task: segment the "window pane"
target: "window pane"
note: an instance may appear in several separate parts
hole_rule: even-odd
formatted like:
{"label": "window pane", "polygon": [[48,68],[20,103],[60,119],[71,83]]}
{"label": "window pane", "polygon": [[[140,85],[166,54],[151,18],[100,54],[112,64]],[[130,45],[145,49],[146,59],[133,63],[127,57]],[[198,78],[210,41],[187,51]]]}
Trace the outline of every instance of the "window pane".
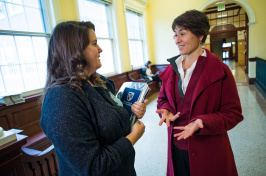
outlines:
{"label": "window pane", "polygon": [[211,15],[211,19],[213,19],[217,18],[217,17],[216,13],[212,13]]}
{"label": "window pane", "polygon": [[138,16],[138,14],[127,11],[126,13],[127,23],[128,38],[131,39],[142,39],[142,37],[141,30],[142,32],[141,25],[141,19],[139,14]]}
{"label": "window pane", "polygon": [[222,18],[222,19],[221,23],[224,25],[229,23],[227,23],[228,18]]}
{"label": "window pane", "polygon": [[40,87],[44,87],[45,85],[46,80],[47,68],[46,62],[44,63],[37,63],[37,69],[40,81]]}
{"label": "window pane", "polygon": [[38,77],[37,66],[34,62],[34,64],[22,64],[21,67],[23,78],[23,79],[25,86],[25,91],[33,90],[36,89],[40,88],[39,75]]}
{"label": "window pane", "polygon": [[5,8],[5,4],[2,2],[0,2],[0,29],[5,30],[10,30],[9,22],[8,21],[7,13]]}
{"label": "window pane", "polygon": [[240,14],[240,19],[241,21],[245,21],[245,14],[241,15]]}
{"label": "window pane", "polygon": [[239,27],[239,22],[234,22],[234,26],[237,27]]}
{"label": "window pane", "polygon": [[48,39],[44,37],[32,37],[33,46],[35,55],[35,58],[36,62],[46,62],[48,53],[48,47],[47,49],[48,43]]}
{"label": "window pane", "polygon": [[17,5],[6,3],[7,11],[11,28],[11,30],[23,31],[27,31],[28,29],[27,25],[26,18],[23,6],[19,5]]}
{"label": "window pane", "polygon": [[246,26],[246,22],[245,21],[241,21],[240,23],[240,27],[245,27]]}
{"label": "window pane", "polygon": [[239,11],[240,10],[236,9],[234,11],[234,15],[237,15]]}
{"label": "window pane", "polygon": [[223,25],[221,23],[221,19],[217,19],[217,21],[216,19],[217,25]]}
{"label": "window pane", "polygon": [[228,16],[233,16],[233,10],[229,10],[228,12]]}
{"label": "window pane", "polygon": [[229,17],[228,20],[228,24],[233,24],[233,17]]}
{"label": "window pane", "polygon": [[234,18],[234,22],[238,22],[239,20],[239,16],[235,16]]}
{"label": "window pane", "polygon": [[2,66],[2,69],[1,67],[3,77],[6,90],[6,94],[8,95],[12,94],[16,94],[24,91],[24,85],[22,79],[21,69],[20,69],[19,65],[13,65],[9,66]]}
{"label": "window pane", "polygon": [[28,23],[28,27],[29,31],[34,32],[45,32],[42,19],[41,13],[39,9],[32,8],[28,7],[25,7],[26,17]]}
{"label": "window pane", "polygon": [[18,53],[20,62],[21,64],[26,63],[30,63],[35,62],[34,51],[33,49],[31,37],[19,36],[15,36],[15,39]]}
{"label": "window pane", "polygon": [[[98,3],[89,1],[82,1],[82,4],[84,5],[79,4],[80,14],[80,20],[83,21],[91,21],[95,26],[96,30],[95,30],[97,37],[104,37],[106,38],[110,37],[109,34],[108,22],[107,15],[108,6],[102,3]],[[78,0],[80,1],[82,0]]]}
{"label": "window pane", "polygon": [[102,48],[103,52],[99,54],[101,55],[100,59],[103,66],[97,71],[102,74],[108,73],[115,72],[114,67],[112,46],[112,41],[107,39],[108,40],[103,40],[99,39],[98,42],[99,46]]}
{"label": "window pane", "polygon": [[40,8],[40,5],[39,0],[23,0],[25,6],[37,8]]}
{"label": "window pane", "polygon": [[136,66],[142,66],[144,65],[143,56],[143,49],[142,42],[140,41],[129,41],[129,45],[130,55],[131,65]]}
{"label": "window pane", "polygon": [[222,16],[222,12],[217,12],[216,14],[216,18],[221,18]]}
{"label": "window pane", "polygon": [[0,35],[0,66],[6,65],[19,64],[19,62],[16,48],[14,38],[13,36],[4,35]]}
{"label": "window pane", "polygon": [[42,12],[40,8],[40,5],[38,0],[34,0],[32,1],[28,0],[23,2],[25,6],[17,0],[16,4],[12,3],[7,3],[1,2],[0,5],[0,29],[10,30],[21,31],[40,32],[43,33],[45,32],[42,14]]}
{"label": "window pane", "polygon": [[6,2],[10,2],[15,4],[19,4],[22,5],[23,3],[23,1],[21,0],[5,0]]}

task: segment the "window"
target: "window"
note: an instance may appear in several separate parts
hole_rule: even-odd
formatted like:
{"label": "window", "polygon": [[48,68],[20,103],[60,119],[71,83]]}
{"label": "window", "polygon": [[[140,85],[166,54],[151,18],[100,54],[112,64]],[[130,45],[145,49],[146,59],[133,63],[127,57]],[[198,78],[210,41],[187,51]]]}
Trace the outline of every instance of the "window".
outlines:
{"label": "window", "polygon": [[10,95],[42,88],[44,87],[46,78],[46,70],[47,48],[50,36],[48,23],[46,23],[48,18],[46,14],[44,14],[45,9],[42,0],[0,0],[0,96]]}
{"label": "window", "polygon": [[222,46],[223,48],[230,47],[231,47],[231,43],[223,43]]}
{"label": "window", "polygon": [[210,21],[210,30],[213,30],[214,28],[217,30],[226,30],[226,29],[234,27],[235,28],[241,27],[245,27],[247,25],[246,22],[246,14],[243,8],[232,9],[228,8],[230,9],[224,11],[220,11],[216,13],[210,12],[206,12],[207,15]]}
{"label": "window", "polygon": [[112,32],[110,6],[108,3],[100,2],[102,1],[84,0],[78,0],[79,12],[80,17],[80,21],[91,21],[95,26],[95,31],[97,38],[98,45],[104,50],[101,54],[100,61],[101,59],[102,67],[97,71],[101,74],[115,73],[114,58],[113,37]]}
{"label": "window", "polygon": [[128,38],[129,47],[130,57],[130,61],[133,68],[138,67],[140,67],[144,65],[144,58],[143,39],[143,32],[141,20],[141,15],[138,14],[127,10],[126,13],[127,28]]}
{"label": "window", "polygon": [[224,51],[223,54],[223,58],[225,59],[229,58],[229,51]]}

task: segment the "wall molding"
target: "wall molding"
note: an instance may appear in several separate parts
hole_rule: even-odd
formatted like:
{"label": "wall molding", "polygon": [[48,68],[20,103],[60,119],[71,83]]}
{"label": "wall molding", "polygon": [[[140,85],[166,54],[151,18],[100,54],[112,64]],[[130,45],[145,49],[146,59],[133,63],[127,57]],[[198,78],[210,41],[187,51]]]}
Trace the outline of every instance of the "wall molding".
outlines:
{"label": "wall molding", "polygon": [[249,84],[254,84],[254,83],[256,80],[256,78],[249,78]]}
{"label": "wall molding", "polygon": [[256,60],[256,58],[249,58],[248,61],[251,62],[255,62]]}
{"label": "wall molding", "polygon": [[127,9],[133,11],[137,13],[142,14],[146,11],[146,5],[150,2],[147,0],[123,0],[124,6],[124,10],[126,11]]}

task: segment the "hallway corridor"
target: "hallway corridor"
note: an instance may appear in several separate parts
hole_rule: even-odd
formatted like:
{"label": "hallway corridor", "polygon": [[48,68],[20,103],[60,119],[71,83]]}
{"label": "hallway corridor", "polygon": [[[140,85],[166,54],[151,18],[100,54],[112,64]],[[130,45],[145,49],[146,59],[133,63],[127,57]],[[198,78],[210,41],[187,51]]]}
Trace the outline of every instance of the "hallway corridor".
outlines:
{"label": "hallway corridor", "polygon": [[[234,154],[239,176],[266,176],[266,133],[266,123],[263,122],[266,118],[266,100],[254,85],[249,85],[247,76],[244,72],[244,68],[239,66],[233,61],[224,61],[230,68],[235,78],[241,102],[244,120],[241,122],[234,128],[228,132],[231,144]],[[166,176],[167,152],[167,132],[166,125],[159,126],[159,116],[155,113],[158,93],[157,93],[149,97],[146,113],[142,120],[146,127],[143,137],[136,143],[135,148],[136,152],[135,167],[138,176]]]}

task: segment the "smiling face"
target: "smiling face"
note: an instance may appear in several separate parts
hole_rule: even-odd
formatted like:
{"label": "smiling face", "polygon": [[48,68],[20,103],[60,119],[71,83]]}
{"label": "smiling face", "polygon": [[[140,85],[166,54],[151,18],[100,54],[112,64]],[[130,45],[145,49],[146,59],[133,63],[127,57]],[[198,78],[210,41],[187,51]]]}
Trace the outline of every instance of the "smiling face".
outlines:
{"label": "smiling face", "polygon": [[175,34],[174,36],[175,42],[179,49],[181,55],[192,55],[196,52],[201,51],[201,45],[198,43],[202,40],[203,36],[198,37],[191,32],[190,30],[184,29],[182,27],[176,26],[175,30]]}
{"label": "smiling face", "polygon": [[94,30],[90,29],[89,30],[89,36],[90,42],[89,44],[83,52],[84,55],[86,59],[87,63],[87,65],[85,69],[87,73],[89,76],[93,74],[96,70],[100,68],[102,64],[101,63],[99,58],[102,51],[102,50],[97,43],[97,38],[95,33]]}

